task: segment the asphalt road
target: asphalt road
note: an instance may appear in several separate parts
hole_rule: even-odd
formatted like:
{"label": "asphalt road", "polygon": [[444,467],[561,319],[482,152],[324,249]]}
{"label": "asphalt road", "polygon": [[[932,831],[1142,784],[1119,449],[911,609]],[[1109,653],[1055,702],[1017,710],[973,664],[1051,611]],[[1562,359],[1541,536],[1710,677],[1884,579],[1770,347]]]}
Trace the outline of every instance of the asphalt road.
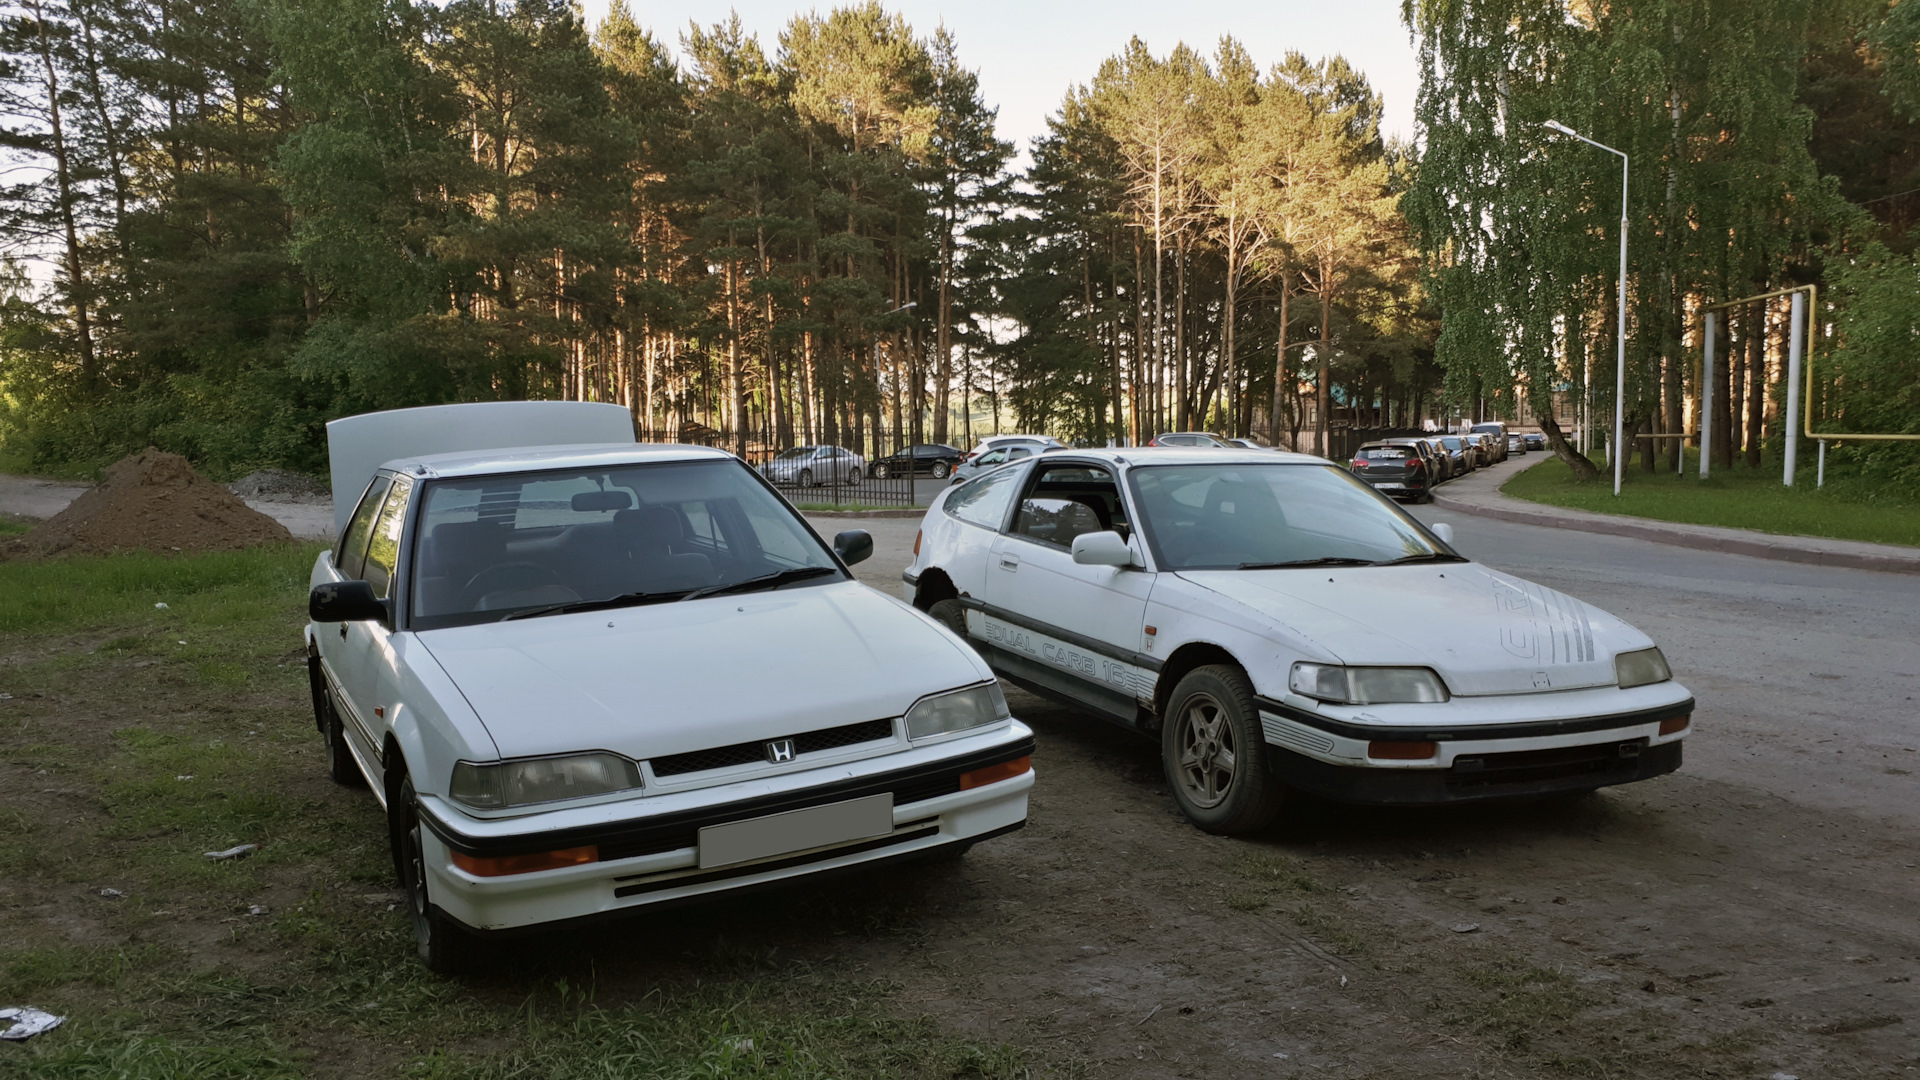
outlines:
{"label": "asphalt road", "polygon": [[1632,539],[1504,522],[1426,507],[1411,508],[1424,521],[1452,523],[1458,549],[1477,561],[1556,588],[1618,615],[1652,635],[1700,704],[1685,768],[1703,776],[1757,786],[1793,802],[1920,826],[1920,608],[1920,576],[1813,566],[1690,550]]}

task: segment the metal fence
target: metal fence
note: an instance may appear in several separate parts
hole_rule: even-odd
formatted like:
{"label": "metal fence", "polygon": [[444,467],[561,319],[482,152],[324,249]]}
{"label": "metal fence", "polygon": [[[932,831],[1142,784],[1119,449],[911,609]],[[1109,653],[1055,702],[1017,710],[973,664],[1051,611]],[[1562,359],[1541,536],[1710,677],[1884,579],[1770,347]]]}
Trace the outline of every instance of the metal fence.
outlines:
{"label": "metal fence", "polygon": [[863,431],[862,447],[784,445],[761,432],[742,433],[693,424],[682,424],[671,430],[639,430],[640,442],[698,445],[722,449],[739,456],[801,508],[907,508],[927,505],[941,488],[951,483],[955,462],[947,458],[916,458],[903,453],[912,444],[892,431]]}

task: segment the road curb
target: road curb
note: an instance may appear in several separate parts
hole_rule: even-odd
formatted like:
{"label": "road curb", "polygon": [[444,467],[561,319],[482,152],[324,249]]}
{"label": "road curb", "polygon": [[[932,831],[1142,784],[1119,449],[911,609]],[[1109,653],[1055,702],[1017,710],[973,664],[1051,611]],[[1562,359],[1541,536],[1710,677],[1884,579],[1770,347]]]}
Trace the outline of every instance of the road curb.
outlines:
{"label": "road curb", "polygon": [[1910,554],[1897,550],[1885,552],[1828,550],[1792,543],[1793,538],[1739,530],[1671,525],[1642,518],[1622,518],[1585,511],[1563,510],[1556,512],[1530,509],[1523,501],[1494,492],[1495,504],[1452,498],[1442,490],[1434,493],[1433,504],[1440,508],[1517,523],[1628,537],[1691,549],[1813,565],[1904,573],[1920,573],[1920,550]]}

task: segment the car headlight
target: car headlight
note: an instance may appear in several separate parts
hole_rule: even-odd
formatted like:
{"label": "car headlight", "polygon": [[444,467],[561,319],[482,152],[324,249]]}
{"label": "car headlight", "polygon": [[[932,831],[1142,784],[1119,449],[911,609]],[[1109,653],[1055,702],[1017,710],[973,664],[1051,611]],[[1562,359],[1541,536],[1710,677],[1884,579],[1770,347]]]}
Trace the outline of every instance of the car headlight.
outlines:
{"label": "car headlight", "polygon": [[1297,661],[1291,669],[1289,685],[1294,692],[1328,702],[1357,705],[1389,703],[1434,703],[1447,701],[1449,696],[1444,684],[1434,672],[1427,668],[1349,667]]}
{"label": "car headlight", "polygon": [[1615,660],[1617,683],[1623,689],[1667,681],[1672,678],[1670,668],[1658,646],[1637,651],[1617,654]]}
{"label": "car headlight", "polygon": [[930,695],[919,700],[907,712],[905,718],[906,731],[909,739],[918,739],[993,724],[1010,717],[1010,711],[998,683],[989,683],[959,690]]}
{"label": "car headlight", "polygon": [[639,788],[642,780],[636,763],[615,754],[600,752],[579,755],[478,764],[461,761],[455,764],[449,789],[450,797],[468,806],[481,809],[498,809],[580,798]]}

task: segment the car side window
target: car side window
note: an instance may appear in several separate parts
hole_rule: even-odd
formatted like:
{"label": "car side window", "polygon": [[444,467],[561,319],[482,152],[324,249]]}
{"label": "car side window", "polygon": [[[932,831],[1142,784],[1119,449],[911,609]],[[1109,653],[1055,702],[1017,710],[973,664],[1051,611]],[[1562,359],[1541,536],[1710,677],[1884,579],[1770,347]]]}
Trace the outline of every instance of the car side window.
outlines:
{"label": "car side window", "polygon": [[388,597],[400,550],[400,537],[405,521],[405,515],[413,484],[403,479],[396,482],[376,521],[370,537],[363,574],[378,598],[384,599]]}
{"label": "car side window", "polygon": [[988,473],[957,488],[946,499],[944,506],[947,513],[963,521],[997,531],[1000,527],[1017,486],[1020,469],[1003,469]]}
{"label": "car side window", "polygon": [[1007,460],[1009,455],[1005,449],[993,450],[981,455],[974,463],[978,466],[988,466],[1001,464]]}
{"label": "car side window", "polygon": [[1032,451],[1024,447],[1015,447],[1006,452],[1008,460],[1020,460],[1032,456]]}
{"label": "car side window", "polygon": [[1037,469],[1016,511],[1010,532],[1039,542],[1069,547],[1078,535],[1125,527],[1123,506],[1111,473],[1096,466],[1063,463]]}
{"label": "car side window", "polygon": [[392,478],[382,475],[375,478],[352,515],[334,554],[334,566],[348,580],[361,578],[370,533],[376,516],[392,484]]}

